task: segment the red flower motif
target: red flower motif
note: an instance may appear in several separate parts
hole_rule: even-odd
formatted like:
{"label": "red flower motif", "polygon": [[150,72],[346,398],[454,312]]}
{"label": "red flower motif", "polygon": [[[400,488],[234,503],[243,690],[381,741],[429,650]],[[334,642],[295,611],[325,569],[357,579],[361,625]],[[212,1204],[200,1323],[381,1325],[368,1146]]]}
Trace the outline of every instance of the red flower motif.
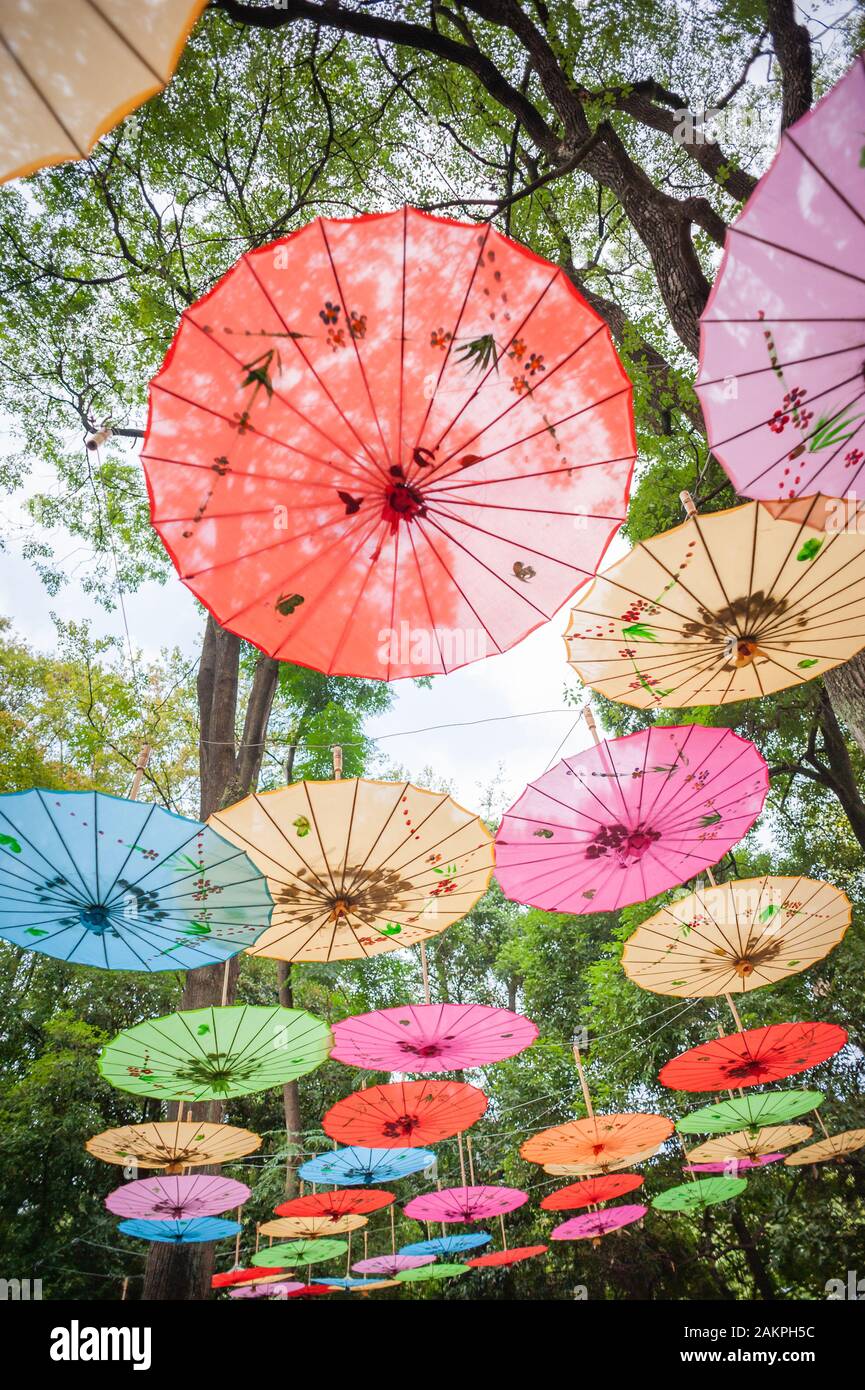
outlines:
{"label": "red flower motif", "polygon": [[769,428],[774,432],[780,434],[789,421],[789,414],[784,413],[780,410],[776,410],[771,418],[768,422]]}

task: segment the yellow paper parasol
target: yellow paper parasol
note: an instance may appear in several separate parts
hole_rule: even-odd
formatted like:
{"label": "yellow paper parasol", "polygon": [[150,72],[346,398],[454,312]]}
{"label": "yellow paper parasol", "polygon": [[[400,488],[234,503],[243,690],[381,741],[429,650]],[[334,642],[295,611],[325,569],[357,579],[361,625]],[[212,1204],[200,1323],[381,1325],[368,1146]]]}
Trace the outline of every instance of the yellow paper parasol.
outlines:
{"label": "yellow paper parasol", "polygon": [[572,1177],[588,1177],[604,1175],[624,1170],[646,1161],[658,1153],[663,1144],[660,1143],[632,1154],[618,1162],[589,1162],[543,1163],[543,1171],[553,1176]]}
{"label": "yellow paper parasol", "polygon": [[368,1218],[361,1215],[348,1214],[334,1219],[326,1216],[317,1216],[280,1218],[266,1222],[258,1228],[261,1235],[286,1240],[304,1239],[310,1240],[333,1234],[347,1233],[361,1228],[367,1224]]}
{"label": "yellow paper parasol", "polygon": [[520,1149],[520,1156],[529,1162],[567,1166],[569,1174],[579,1168],[583,1171],[610,1171],[614,1165],[624,1166],[628,1162],[639,1161],[639,1155],[655,1151],[674,1130],[673,1122],[662,1115],[638,1113],[622,1113],[588,1117],[544,1130],[524,1142]]}
{"label": "yellow paper parasol", "polygon": [[208,0],[80,0],[0,0],[0,92],[2,96],[0,181],[25,176],[42,167],[86,157],[100,138],[151,96],[163,89],[170,79],[192,28]]}
{"label": "yellow paper parasol", "polygon": [[778,1125],[763,1127],[754,1131],[745,1130],[713,1138],[688,1151],[686,1155],[689,1162],[723,1162],[729,1160],[755,1159],[766,1154],[774,1153],[802,1142],[814,1132],[808,1125]]}
{"label": "yellow paper parasol", "polygon": [[665,995],[694,997],[746,992],[804,970],[828,954],[840,942],[850,923],[852,908],[845,894],[830,884],[806,878],[766,876],[711,885],[666,905],[640,925],[625,943],[621,962],[626,975],[641,988]]}
{"label": "yellow paper parasol", "polygon": [[841,1132],[818,1141],[787,1156],[784,1161],[786,1165],[793,1166],[808,1164],[815,1164],[835,1159],[843,1160],[846,1155],[865,1147],[865,1129],[856,1129]]}
{"label": "yellow paper parasol", "polygon": [[824,531],[803,521],[776,518],[759,502],[698,516],[687,493],[682,495],[690,514],[684,524],[641,543],[587,586],[573,611],[565,637],[569,661],[584,682],[612,700],[640,708],[716,705],[765,695],[814,678],[852,658],[865,644],[865,533]]}
{"label": "yellow paper parasol", "polygon": [[107,1162],[123,1165],[134,1164],[144,1168],[161,1169],[168,1173],[180,1173],[184,1167],[222,1164],[252,1153],[261,1146],[261,1137],[249,1131],[224,1124],[186,1122],[177,1120],[126,1126],[106,1131],[88,1140],[85,1147],[95,1157]]}
{"label": "yellow paper parasol", "polygon": [[488,888],[493,868],[493,839],[483,822],[443,793],[421,790],[408,783],[345,780],[299,783],[244,800],[212,816],[209,822],[223,837],[243,848],[265,875],[275,904],[271,926],[257,941],[251,954],[286,960],[317,961],[364,958],[426,941],[464,916]]}

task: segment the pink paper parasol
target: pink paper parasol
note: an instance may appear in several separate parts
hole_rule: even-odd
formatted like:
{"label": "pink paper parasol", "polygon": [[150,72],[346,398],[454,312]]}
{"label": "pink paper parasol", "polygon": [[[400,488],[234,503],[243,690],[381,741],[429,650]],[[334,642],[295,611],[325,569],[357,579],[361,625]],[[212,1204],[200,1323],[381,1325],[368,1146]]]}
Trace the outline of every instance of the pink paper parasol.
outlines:
{"label": "pink paper parasol", "polygon": [[229,1291],[229,1298],[238,1299],[286,1298],[306,1288],[302,1282],[294,1281],[283,1281],[256,1285],[240,1286]]}
{"label": "pink paper parasol", "polygon": [[242,1206],[251,1195],[249,1188],[242,1183],[213,1174],[198,1174],[185,1176],[156,1175],[131,1182],[112,1191],[104,1201],[108,1210],[121,1217],[151,1220],[185,1220],[200,1217],[215,1216]]}
{"label": "pink paper parasol", "polygon": [[614,909],[650,898],[664,890],[687,881],[718,860],[745,835],[762,809],[769,783],[767,766],[756,747],[730,730],[690,725],[652,728],[606,742],[563,760],[527,788],[503,818],[496,839],[496,876],[505,894],[512,900],[548,910],[581,913]]}
{"label": "pink paper parasol", "polygon": [[862,372],[865,349],[865,187],[861,156],[865,126],[865,57],[860,53],[848,74],[806,115],[783,132],[775,159],[728,233],[723,261],[702,319],[701,356],[697,389],[707,424],[708,441],[740,495],[767,500],[822,494],[841,498],[865,483],[865,383]]}
{"label": "pink paper parasol", "polygon": [[366,1258],[355,1263],[351,1267],[353,1272],[365,1275],[380,1275],[386,1278],[392,1278],[406,1271],[422,1267],[435,1262],[435,1256],[404,1255],[396,1253],[392,1253],[381,1256]]}
{"label": "pink paper parasol", "polygon": [[440,1190],[411,1199],[404,1207],[405,1214],[418,1221],[434,1223],[449,1222],[472,1222],[507,1213],[523,1205],[528,1199],[528,1194],[515,1188],[496,1186],[464,1186]]}
{"label": "pink paper parasol", "polygon": [[356,1067],[379,1071],[411,1073],[442,1072],[468,1067],[482,1067],[512,1056],[530,1046],[538,1036],[538,1028],[530,1020],[507,1010],[472,1004],[430,1004],[386,1009],[352,1017],[334,1025],[335,1044],[331,1058]]}
{"label": "pink paper parasol", "polygon": [[638,1221],[647,1213],[647,1206],[639,1204],[631,1204],[607,1208],[601,1211],[584,1213],[568,1220],[555,1227],[551,1234],[551,1239],[558,1240],[597,1239],[610,1232]]}
{"label": "pink paper parasol", "polygon": [[683,1171],[694,1173],[724,1174],[735,1177],[740,1170],[759,1168],[786,1158],[783,1153],[779,1152],[759,1156],[755,1158],[744,1157],[739,1159],[732,1158],[725,1161],[721,1161],[684,1165]]}

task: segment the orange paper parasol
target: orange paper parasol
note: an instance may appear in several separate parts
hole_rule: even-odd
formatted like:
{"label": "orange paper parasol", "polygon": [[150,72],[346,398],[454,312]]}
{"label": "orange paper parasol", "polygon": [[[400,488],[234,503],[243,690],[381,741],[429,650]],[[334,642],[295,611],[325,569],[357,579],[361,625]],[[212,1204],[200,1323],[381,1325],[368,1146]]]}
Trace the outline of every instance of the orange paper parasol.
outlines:
{"label": "orange paper parasol", "polygon": [[358,1091],[339,1101],[327,1111],[322,1121],[322,1128],[328,1136],[346,1144],[385,1148],[416,1147],[446,1139],[471,1127],[487,1109],[487,1097],[477,1087],[452,1081],[424,1080],[385,1084]]}

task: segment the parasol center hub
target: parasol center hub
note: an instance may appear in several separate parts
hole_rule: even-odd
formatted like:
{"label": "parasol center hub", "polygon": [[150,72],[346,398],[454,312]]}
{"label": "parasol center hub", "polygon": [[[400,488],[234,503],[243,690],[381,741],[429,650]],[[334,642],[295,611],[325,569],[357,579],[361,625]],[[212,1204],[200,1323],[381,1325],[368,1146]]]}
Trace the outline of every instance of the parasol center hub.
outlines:
{"label": "parasol center hub", "polygon": [[383,1136],[390,1138],[397,1138],[411,1135],[419,1123],[419,1116],[405,1114],[387,1122],[383,1126]]}
{"label": "parasol center hub", "polygon": [[82,909],[79,913],[79,921],[86,930],[98,935],[104,934],[111,924],[108,911],[103,905],[93,904]]}
{"label": "parasol center hub", "polygon": [[382,518],[390,523],[391,530],[395,532],[401,523],[413,521],[417,517],[426,515],[426,507],[423,494],[419,488],[404,481],[398,481],[386,491]]}
{"label": "parasol center hub", "polygon": [[753,963],[748,958],[740,958],[734,962],[734,969],[736,973],[740,978],[745,979],[753,973],[754,969]]}
{"label": "parasol center hub", "polygon": [[737,635],[731,635],[726,638],[724,648],[724,655],[725,661],[730,662],[737,668],[742,668],[753,663],[757,658],[765,655],[753,637],[741,637]]}
{"label": "parasol center hub", "polygon": [[351,903],[349,899],[343,898],[339,898],[333,904],[330,916],[331,921],[338,922],[340,919],[348,917],[351,909]]}
{"label": "parasol center hub", "polygon": [[422,1045],[415,1045],[404,1041],[399,1044],[401,1051],[417,1057],[428,1058],[442,1056],[443,1048],[435,1042]]}

